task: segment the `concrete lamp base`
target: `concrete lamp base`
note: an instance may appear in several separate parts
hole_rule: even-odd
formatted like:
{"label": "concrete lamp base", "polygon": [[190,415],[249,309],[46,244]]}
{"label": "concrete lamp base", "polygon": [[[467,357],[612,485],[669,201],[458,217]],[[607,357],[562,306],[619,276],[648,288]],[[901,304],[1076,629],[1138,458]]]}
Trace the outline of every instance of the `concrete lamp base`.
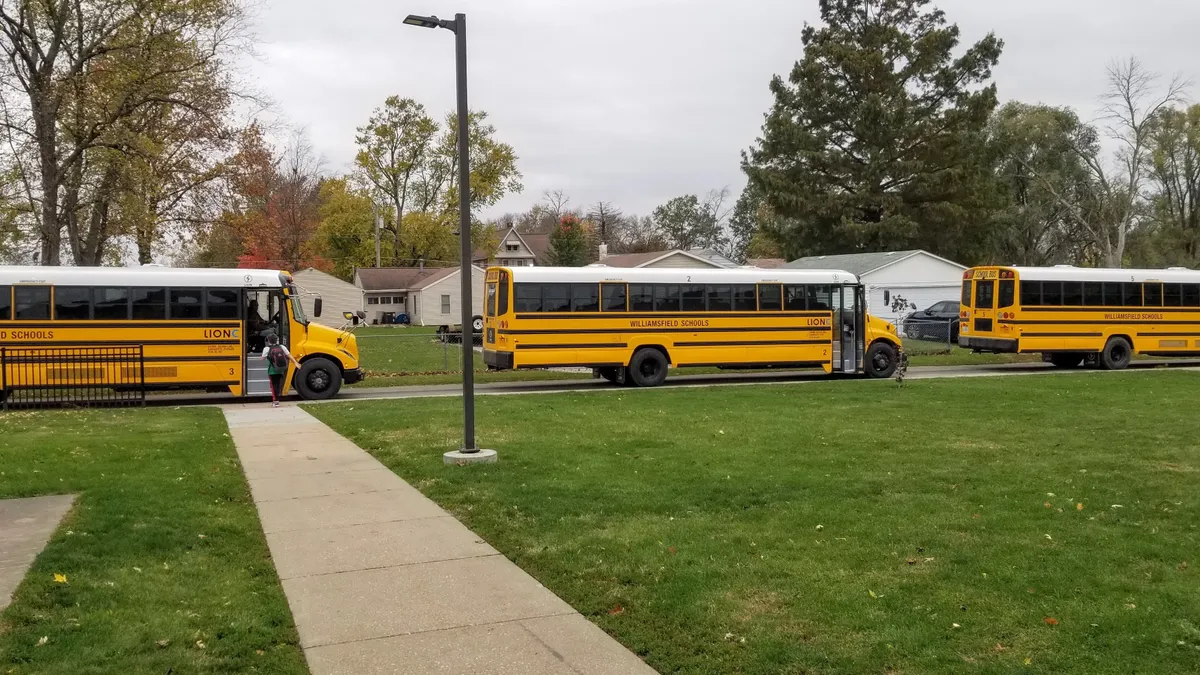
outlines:
{"label": "concrete lamp base", "polygon": [[448,465],[464,465],[494,463],[498,462],[498,456],[496,450],[484,449],[480,449],[473,452],[465,452],[460,450],[444,453],[444,462]]}

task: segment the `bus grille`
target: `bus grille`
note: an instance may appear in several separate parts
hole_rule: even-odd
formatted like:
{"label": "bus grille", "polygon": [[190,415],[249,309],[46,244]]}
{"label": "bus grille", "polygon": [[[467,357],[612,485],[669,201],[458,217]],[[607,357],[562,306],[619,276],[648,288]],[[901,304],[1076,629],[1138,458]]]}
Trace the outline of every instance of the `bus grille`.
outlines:
{"label": "bus grille", "polygon": [[989,318],[976,318],[974,321],[973,329],[976,333],[981,332],[991,332],[993,329],[993,320]]}

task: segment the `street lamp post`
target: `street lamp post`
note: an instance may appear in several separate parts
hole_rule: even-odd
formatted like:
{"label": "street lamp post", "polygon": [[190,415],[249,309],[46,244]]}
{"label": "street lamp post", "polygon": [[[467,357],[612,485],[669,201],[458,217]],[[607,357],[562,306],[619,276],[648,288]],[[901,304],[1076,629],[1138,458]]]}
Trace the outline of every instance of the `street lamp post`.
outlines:
{"label": "street lamp post", "polygon": [[474,425],[474,409],[472,281],[473,274],[471,237],[468,102],[467,91],[466,15],[458,12],[453,20],[440,19],[435,16],[408,15],[404,20],[404,24],[426,28],[444,28],[456,34],[456,86],[457,94],[460,245],[461,249],[461,319],[463,364],[463,395],[464,415],[463,446],[460,451],[446,454],[446,463],[481,462],[495,461],[495,451],[481,451],[476,445]]}

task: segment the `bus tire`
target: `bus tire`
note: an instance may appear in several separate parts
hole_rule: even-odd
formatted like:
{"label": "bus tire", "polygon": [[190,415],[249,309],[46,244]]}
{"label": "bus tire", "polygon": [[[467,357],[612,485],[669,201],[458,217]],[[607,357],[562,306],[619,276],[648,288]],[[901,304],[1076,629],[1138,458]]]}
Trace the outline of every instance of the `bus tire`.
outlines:
{"label": "bus tire", "polygon": [[627,379],[632,381],[637,387],[654,387],[660,385],[665,381],[669,365],[665,354],[657,349],[647,347],[637,351],[632,358],[629,365]]}
{"label": "bus tire", "polygon": [[864,366],[865,373],[873,378],[888,378],[893,375],[898,364],[898,353],[895,347],[883,341],[877,341],[871,345],[867,351]]}
{"label": "bus tire", "polygon": [[482,316],[477,315],[472,318],[472,331],[476,333],[482,333],[484,326],[484,321]]}
{"label": "bus tire", "polygon": [[1121,370],[1127,367],[1130,363],[1132,356],[1132,347],[1129,341],[1125,337],[1114,336],[1109,339],[1100,355],[1101,366],[1106,370]]}
{"label": "bus tire", "polygon": [[1062,368],[1075,368],[1080,366],[1083,362],[1085,358],[1083,354],[1075,352],[1060,352],[1050,354],[1050,361],[1055,367]]}
{"label": "bus tire", "polygon": [[304,362],[294,378],[294,385],[302,398],[306,400],[325,400],[336,396],[342,384],[342,374],[340,368],[330,360],[322,357],[317,357]]}

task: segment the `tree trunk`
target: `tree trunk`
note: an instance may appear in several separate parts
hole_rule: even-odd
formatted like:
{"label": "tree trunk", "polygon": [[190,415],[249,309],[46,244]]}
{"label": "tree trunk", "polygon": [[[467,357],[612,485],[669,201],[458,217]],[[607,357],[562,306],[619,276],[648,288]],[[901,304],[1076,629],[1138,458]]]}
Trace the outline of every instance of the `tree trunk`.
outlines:
{"label": "tree trunk", "polygon": [[42,198],[41,213],[41,222],[39,235],[41,252],[40,260],[42,265],[55,266],[60,265],[61,227],[58,208],[59,184],[55,112],[43,110],[37,95],[31,93],[31,100],[34,110],[35,135],[39,153]]}

